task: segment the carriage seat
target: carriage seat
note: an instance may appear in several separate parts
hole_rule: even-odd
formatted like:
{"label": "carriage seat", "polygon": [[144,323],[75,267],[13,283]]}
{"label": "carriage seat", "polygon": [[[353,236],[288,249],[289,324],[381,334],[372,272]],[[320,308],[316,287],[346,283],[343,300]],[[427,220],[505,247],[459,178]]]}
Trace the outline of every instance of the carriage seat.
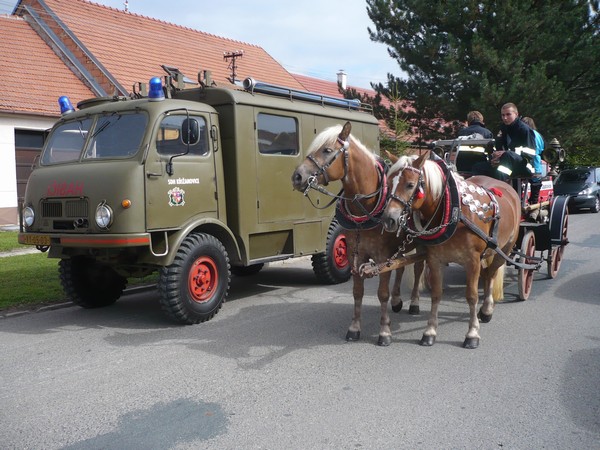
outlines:
{"label": "carriage seat", "polygon": [[473,171],[473,166],[478,163],[489,161],[489,155],[494,144],[494,139],[487,139],[473,138],[469,137],[463,137],[451,140],[445,140],[437,141],[433,143],[435,153],[439,155],[461,175],[467,178],[475,174]]}

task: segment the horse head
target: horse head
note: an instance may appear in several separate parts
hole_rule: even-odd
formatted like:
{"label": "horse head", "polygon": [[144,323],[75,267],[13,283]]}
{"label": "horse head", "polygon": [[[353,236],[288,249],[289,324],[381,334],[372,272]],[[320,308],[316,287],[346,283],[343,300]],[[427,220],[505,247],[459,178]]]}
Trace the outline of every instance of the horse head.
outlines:
{"label": "horse head", "polygon": [[326,185],[331,181],[342,179],[347,174],[347,163],[345,154],[349,147],[351,138],[351,125],[349,121],[343,127],[339,125],[332,127],[326,129],[315,138],[309,147],[306,159],[295,170],[292,175],[292,183],[295,190],[304,192],[309,187],[311,183]]}
{"label": "horse head", "polygon": [[435,162],[429,160],[430,152],[426,152],[419,156],[413,155],[400,157],[388,171],[388,184],[389,200],[381,218],[384,228],[390,232],[398,232],[401,227],[405,226],[409,216],[414,211],[418,211],[439,201],[442,190],[442,182],[439,171]]}

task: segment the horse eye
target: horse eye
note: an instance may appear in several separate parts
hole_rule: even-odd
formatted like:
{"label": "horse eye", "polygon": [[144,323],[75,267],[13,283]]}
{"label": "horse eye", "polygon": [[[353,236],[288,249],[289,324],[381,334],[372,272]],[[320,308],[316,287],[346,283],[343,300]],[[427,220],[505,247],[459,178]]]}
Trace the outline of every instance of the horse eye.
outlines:
{"label": "horse eye", "polygon": [[328,147],[323,149],[324,153],[330,153],[334,150]]}
{"label": "horse eye", "polygon": [[407,188],[412,190],[413,189],[414,189],[416,185],[414,182],[411,182],[407,183]]}

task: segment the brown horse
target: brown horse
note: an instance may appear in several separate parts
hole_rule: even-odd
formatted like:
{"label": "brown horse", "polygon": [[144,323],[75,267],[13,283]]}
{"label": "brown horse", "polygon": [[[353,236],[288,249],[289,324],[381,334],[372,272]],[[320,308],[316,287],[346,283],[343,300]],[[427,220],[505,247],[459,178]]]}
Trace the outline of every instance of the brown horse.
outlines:
{"label": "brown horse", "polygon": [[[361,326],[361,309],[364,292],[364,280],[358,273],[358,267],[372,258],[375,262],[384,262],[394,255],[404,240],[393,233],[384,233],[378,218],[387,200],[387,190],[385,169],[380,161],[361,142],[351,135],[351,125],[349,121],[343,126],[336,126],[326,129],[315,138],[308,150],[308,155],[302,164],[297,167],[292,176],[293,188],[306,194],[310,188],[326,185],[331,181],[342,180],[343,196],[337,200],[336,216],[346,230],[347,253],[352,265],[354,308],[353,318],[345,339],[352,342],[360,338]],[[391,343],[390,320],[387,309],[390,293],[389,284],[392,272],[382,273],[379,279],[378,294],[381,309],[380,326],[378,345],[386,346]],[[410,313],[419,314],[419,285],[424,263],[415,264],[414,286],[411,295]],[[392,292],[392,309],[396,312],[401,311],[400,283],[405,268],[396,270],[396,276]]]}
{"label": "brown horse", "polygon": [[[507,183],[484,176],[475,176],[465,180],[455,173],[449,171],[443,162],[429,159],[431,155],[427,152],[418,158],[400,158],[388,172],[388,182],[391,198],[382,216],[382,221],[387,231],[401,233],[423,243],[427,249],[426,261],[430,271],[430,278],[432,305],[427,327],[421,340],[421,345],[431,346],[435,342],[438,324],[438,308],[442,293],[442,269],[448,262],[458,263],[465,268],[467,277],[466,296],[470,311],[469,329],[463,344],[464,348],[476,348],[479,344],[479,318],[483,323],[491,320],[495,301],[502,297],[503,278],[506,259],[502,255],[509,255],[518,238],[521,209],[519,197],[513,188]],[[483,280],[484,300],[478,316],[476,309],[478,301],[478,285],[480,274]]]}

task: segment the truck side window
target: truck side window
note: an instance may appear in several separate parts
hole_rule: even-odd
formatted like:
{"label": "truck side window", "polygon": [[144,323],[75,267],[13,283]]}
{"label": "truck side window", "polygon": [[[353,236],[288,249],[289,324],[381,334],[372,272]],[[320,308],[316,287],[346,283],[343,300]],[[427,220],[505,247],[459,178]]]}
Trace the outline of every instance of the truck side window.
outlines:
{"label": "truck side window", "polygon": [[298,131],[298,124],[296,119],[292,117],[273,115],[259,112],[257,120],[258,146],[260,154],[295,155],[299,154]]}
{"label": "truck side window", "polygon": [[[157,152],[162,155],[172,155],[185,153],[188,146],[184,143],[182,133],[182,127],[187,119],[187,115],[173,115],[164,117],[159,128],[156,140],[156,144]],[[190,142],[189,155],[207,155],[209,150],[208,145],[206,120],[202,117],[196,116],[190,116],[190,120],[197,120],[199,127],[199,132],[197,142]]]}

